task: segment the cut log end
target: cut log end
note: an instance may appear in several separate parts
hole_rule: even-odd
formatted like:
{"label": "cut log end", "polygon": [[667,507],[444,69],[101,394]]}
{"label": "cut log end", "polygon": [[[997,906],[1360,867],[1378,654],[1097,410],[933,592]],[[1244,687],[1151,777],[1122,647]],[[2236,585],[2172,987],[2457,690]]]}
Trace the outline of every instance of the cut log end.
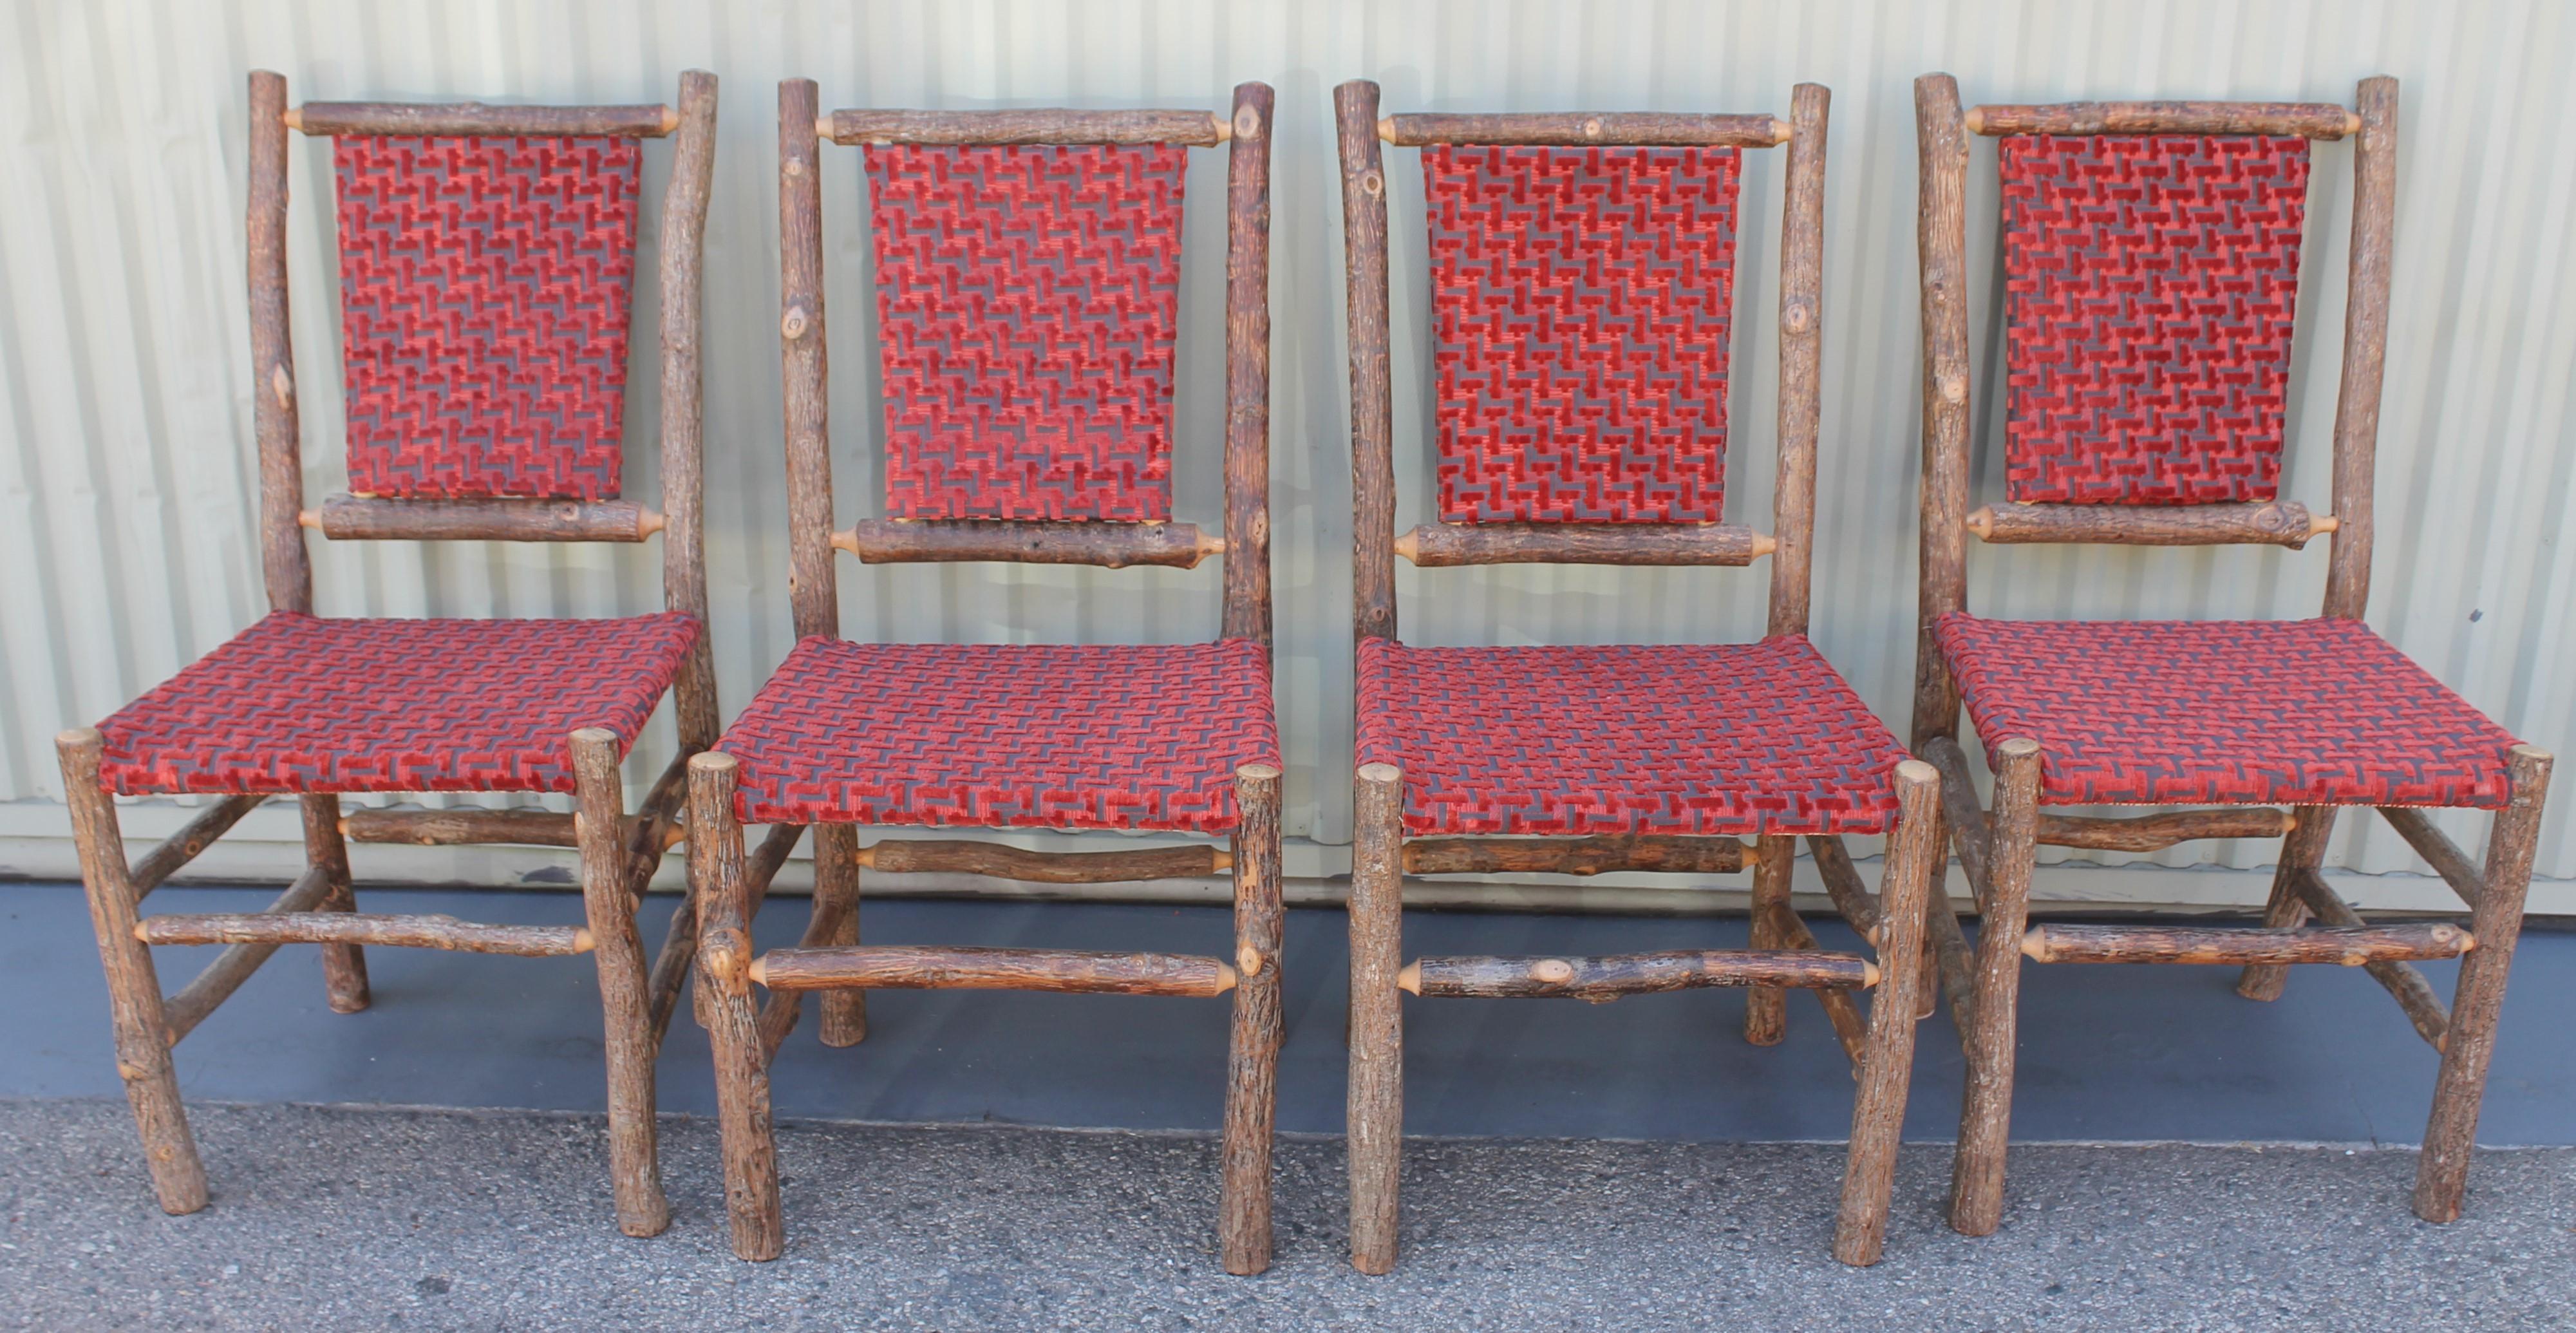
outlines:
{"label": "cut log end", "polygon": [[596,948],[596,938],[586,926],[574,929],[572,940],[572,951],[577,954],[593,952]]}
{"label": "cut log end", "polygon": [[678,110],[667,105],[660,108],[660,124],[662,134],[667,135],[675,131],[679,126],[681,118]]}
{"label": "cut log end", "polygon": [[[1864,989],[1876,987],[1879,983],[1882,975],[1880,970],[1874,962],[1864,960],[1863,964],[1864,972],[1862,985]],[[1875,940],[1871,940],[1873,947],[1875,947]]]}
{"label": "cut log end", "polygon": [[1421,994],[1421,964],[1417,961],[1405,965],[1399,972],[1396,979],[1397,989],[1407,993],[1417,995]]}
{"label": "cut log end", "polygon": [[2345,133],[2347,137],[2358,135],[2363,127],[2362,116],[2357,112],[2348,112],[2345,119]]}
{"label": "cut log end", "polygon": [[1395,554],[1409,562],[1418,563],[1421,550],[1421,542],[1418,530],[1407,532],[1396,538],[1393,547]]}
{"label": "cut log end", "polygon": [[1793,136],[1793,125],[1789,120],[1774,117],[1771,122],[1771,144],[1776,146],[1789,143]]}
{"label": "cut log end", "polygon": [[1221,962],[1216,965],[1217,978],[1211,993],[1220,994],[1232,991],[1238,986],[1240,978],[1235,968]]}
{"label": "cut log end", "polygon": [[2318,514],[2311,517],[2308,531],[2310,537],[2335,533],[2341,526],[2339,518],[2330,514]]}
{"label": "cut log end", "polygon": [[1225,117],[1211,113],[1211,120],[1216,143],[1221,144],[1227,143],[1233,136],[1233,126],[1231,121]]}
{"label": "cut log end", "polygon": [[1772,554],[1778,550],[1778,541],[1775,536],[1768,534],[1755,534],[1751,540],[1752,554],[1757,557]]}
{"label": "cut log end", "polygon": [[1532,979],[1547,984],[1561,984],[1571,981],[1574,975],[1574,968],[1570,963],[1560,959],[1542,959],[1532,964],[1528,970]]}
{"label": "cut log end", "polygon": [[1376,132],[1378,137],[1382,142],[1393,143],[1395,139],[1395,125],[1393,117],[1380,117],[1376,124]]}
{"label": "cut log end", "polygon": [[1939,770],[1932,765],[1919,759],[1908,758],[1899,762],[1894,771],[1894,775],[1900,782],[1925,786],[1935,786],[1939,781]]}
{"label": "cut log end", "polygon": [[303,509],[297,513],[297,522],[300,527],[308,529],[319,530],[322,525],[322,519],[321,512],[317,509]]}
{"label": "cut log end", "polygon": [[1963,115],[1964,128],[1971,134],[1983,134],[1986,120],[1983,106],[1969,107]]}
{"label": "cut log end", "polygon": [[1361,780],[1375,784],[1380,784],[1398,781],[1401,777],[1401,770],[1397,766],[1383,763],[1362,764],[1355,772]]}
{"label": "cut log end", "polygon": [[830,537],[830,545],[833,549],[857,555],[860,550],[857,532],[854,528],[834,531]]}
{"label": "cut log end", "polygon": [[2013,737],[2005,740],[1998,746],[1998,755],[2004,757],[2016,757],[2038,753],[2042,749],[2041,742],[2027,737]]}
{"label": "cut log end", "polygon": [[1239,945],[1236,957],[1236,967],[1241,976],[1246,978],[1257,977],[1263,969],[1264,961],[1262,954],[1253,944],[1246,942]]}
{"label": "cut log end", "polygon": [[1965,521],[1966,529],[1981,540],[1990,539],[1994,529],[1994,512],[1990,506],[1980,508],[1969,514]]}
{"label": "cut log end", "polygon": [[285,109],[280,118],[283,124],[292,130],[301,131],[304,123],[303,113],[300,107]]}
{"label": "cut log end", "polygon": [[754,960],[745,972],[752,983],[765,986],[767,981],[767,959],[765,955]]}

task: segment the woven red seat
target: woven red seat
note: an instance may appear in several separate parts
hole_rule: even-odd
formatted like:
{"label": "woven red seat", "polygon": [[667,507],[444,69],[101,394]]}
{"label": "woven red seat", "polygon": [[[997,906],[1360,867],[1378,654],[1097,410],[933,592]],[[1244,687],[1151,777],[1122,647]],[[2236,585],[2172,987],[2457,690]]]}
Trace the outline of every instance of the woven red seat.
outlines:
{"label": "woven red seat", "polygon": [[2517,741],[2357,620],[2336,619],[2266,622],[2033,622],[1986,620],[1955,612],[1936,622],[1936,638],[1960,683],[1978,734],[1990,747],[2017,735],[2041,742],[2043,803],[2144,804],[2351,804],[2501,807],[2508,796],[2506,753]]}
{"label": "woven red seat", "polygon": [[1750,645],[1417,648],[1375,638],[1361,642],[1358,762],[1394,764],[1404,771],[1408,835],[1639,833],[1734,835],[1882,832],[1897,811],[1890,773],[1907,753],[1804,636],[1778,636]]}
{"label": "woven red seat", "polygon": [[567,736],[580,727],[605,727],[629,746],[672,681],[700,631],[696,619],[681,612],[605,620],[338,619],[275,611],[101,723],[103,784],[116,793],[573,791]]}
{"label": "woven red seat", "polygon": [[739,815],[746,823],[841,823],[1226,832],[1237,824],[1233,774],[1244,763],[1281,764],[1266,652],[1249,639],[1190,645],[1125,646],[862,644],[817,637],[802,641],[717,745],[739,761]]}

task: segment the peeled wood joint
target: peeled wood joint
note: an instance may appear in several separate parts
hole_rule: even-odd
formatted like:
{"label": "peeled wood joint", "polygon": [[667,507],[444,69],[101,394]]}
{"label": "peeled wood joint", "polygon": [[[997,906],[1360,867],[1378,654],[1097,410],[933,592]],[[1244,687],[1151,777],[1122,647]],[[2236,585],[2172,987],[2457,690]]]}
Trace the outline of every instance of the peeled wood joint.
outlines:
{"label": "peeled wood joint", "polygon": [[1425,524],[1394,540],[1397,555],[1423,568],[1506,563],[1559,563],[1649,566],[1742,566],[1777,549],[1777,539],[1740,526],[1721,524]]}
{"label": "peeled wood joint", "polygon": [[1219,846],[1187,846],[1080,853],[1035,851],[998,844],[959,840],[887,840],[859,849],[854,858],[859,866],[883,873],[964,873],[1036,883],[1103,883],[1203,877],[1232,869],[1232,856]]}
{"label": "peeled wood joint", "polygon": [[1962,119],[1969,133],[1991,136],[2023,134],[2093,135],[2106,134],[2279,135],[2334,141],[2360,132],[2362,119],[2357,112],[2337,104],[2182,101],[2140,101],[2132,102],[2086,102],[2033,105],[1987,105],[1967,108]]}
{"label": "peeled wood joint", "polygon": [[869,519],[831,535],[831,546],[857,555],[864,563],[998,561],[1039,564],[1070,564],[1120,568],[1139,565],[1192,569],[1206,556],[1224,553],[1225,541],[1188,523],[1120,523],[1077,521],[959,520],[905,520]]}
{"label": "peeled wood joint", "polygon": [[2267,807],[2226,807],[2165,812],[2135,817],[2094,817],[2039,814],[2033,841],[2045,845],[2128,852],[2153,852],[2188,841],[2227,838],[2272,838],[2286,836],[2297,824],[2290,810]]}
{"label": "peeled wood joint", "polygon": [[1616,871],[1641,871],[1667,873],[1735,873],[1743,868],[1748,847],[1735,838],[1664,835],[1602,835],[1573,839],[1446,838],[1407,842],[1403,849],[1403,869],[1408,874],[1501,873],[1550,873],[1584,876]]}
{"label": "peeled wood joint", "polygon": [[1218,958],[1189,955],[968,947],[856,946],[773,950],[749,965],[748,977],[776,992],[815,989],[1010,989],[1061,992],[1213,997],[1231,990],[1239,983],[1236,970]]}
{"label": "peeled wood joint", "polygon": [[630,499],[589,502],[527,499],[407,500],[340,494],[328,498],[320,510],[300,510],[297,522],[335,540],[479,540],[548,542],[640,542],[664,529],[667,517]]}
{"label": "peeled wood joint", "polygon": [[341,912],[168,915],[144,918],[135,925],[135,938],[152,945],[257,944],[319,943],[411,947],[535,957],[566,956],[590,952],[595,943],[587,928],[480,924],[463,922],[447,915],[372,915]]}
{"label": "peeled wood joint", "polygon": [[1767,986],[1813,988],[1865,988],[1877,985],[1880,970],[1870,961],[1844,954],[1756,950],[1711,950],[1561,958],[1427,957],[1406,965],[1397,976],[1398,989],[1417,995],[1504,998],[1577,998],[1600,1004],[1626,995],[1718,986]]}
{"label": "peeled wood joint", "polygon": [[1589,146],[1594,145],[1768,147],[1788,143],[1793,129],[1788,121],[1763,114],[1609,113],[1574,112],[1477,114],[1413,113],[1381,117],[1376,123],[1378,138],[1391,145]]}
{"label": "peeled wood joint", "polygon": [[2471,933],[2451,924],[2348,926],[2287,928],[2181,928],[2128,926],[2042,925],[2030,928],[2020,945],[2024,956],[2041,963],[2162,963],[2244,965],[2333,964],[2353,967],[2378,962],[2458,957],[2476,947]]}
{"label": "peeled wood joint", "polygon": [[2298,550],[2312,537],[2337,531],[2340,522],[2332,515],[2315,515],[2295,500],[2262,504],[2219,504],[2164,507],[2078,504],[1997,504],[1975,510],[1965,519],[1966,528],[1983,541],[1995,544],[2038,543],[2082,543],[2166,546],[2270,544]]}

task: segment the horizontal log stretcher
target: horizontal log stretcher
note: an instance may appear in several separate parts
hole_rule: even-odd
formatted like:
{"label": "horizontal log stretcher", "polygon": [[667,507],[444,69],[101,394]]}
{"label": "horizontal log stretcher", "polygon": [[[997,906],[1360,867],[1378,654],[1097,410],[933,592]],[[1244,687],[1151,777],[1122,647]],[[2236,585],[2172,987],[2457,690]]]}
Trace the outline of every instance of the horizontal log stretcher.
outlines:
{"label": "horizontal log stretcher", "polygon": [[1987,136],[2026,134],[2073,135],[2273,135],[2335,141],[2361,132],[2363,119],[2356,110],[2337,104],[2176,101],[2132,101],[2023,105],[1995,104],[1968,107],[1961,118],[1969,133]]}
{"label": "horizontal log stretcher", "polygon": [[2034,842],[2044,845],[2141,853],[2160,850],[2185,842],[2209,839],[2285,837],[2297,824],[2291,811],[2270,807],[2248,806],[2169,811],[2135,817],[2098,817],[2055,815],[2042,812],[2037,816]]}
{"label": "horizontal log stretcher", "polygon": [[1430,838],[1407,842],[1403,848],[1403,869],[1406,874],[1499,873],[1549,873],[1584,876],[1617,871],[1720,874],[1742,871],[1749,848],[1736,838],[1669,835],[1601,835],[1574,839]]}
{"label": "horizontal log stretcher", "polygon": [[988,111],[949,111],[882,109],[841,109],[819,116],[814,127],[817,137],[840,145],[903,144],[955,146],[982,145],[1167,144],[1210,148],[1229,142],[1234,132],[1231,120],[1204,110],[1078,110],[1055,107]]}
{"label": "horizontal log stretcher", "polygon": [[1575,998],[1602,1003],[1628,995],[1707,987],[1744,986],[1867,988],[1879,983],[1877,965],[1852,954],[1760,950],[1695,950],[1616,955],[1549,957],[1424,957],[1407,964],[1397,975],[1397,988],[1416,995],[1506,998]]}
{"label": "horizontal log stretcher", "polygon": [[1778,549],[1777,538],[1734,524],[1458,524],[1438,523],[1419,526],[1393,541],[1394,553],[1421,568],[1511,563],[1554,563],[1635,566],[1743,566]]}
{"label": "horizontal log stretcher", "polygon": [[2324,964],[2359,966],[2376,961],[2454,958],[2476,946],[2470,933],[2450,924],[2268,928],[2042,924],[2031,928],[2020,942],[2024,956],[2041,963],[2157,963],[2241,965]]}
{"label": "horizontal log stretcher", "polygon": [[667,517],[635,501],[620,499],[597,501],[510,499],[393,500],[339,493],[328,498],[319,510],[299,510],[297,524],[335,540],[478,540],[548,542],[641,542],[665,529]]}
{"label": "horizontal log stretcher", "polygon": [[595,943],[588,927],[499,925],[464,922],[447,915],[379,915],[326,911],[291,911],[223,914],[176,914],[143,918],[133,931],[137,940],[153,945],[321,943],[410,947],[534,957],[566,956],[590,952]]}
{"label": "horizontal log stretcher", "polygon": [[1008,989],[1058,992],[1213,997],[1234,989],[1239,979],[1236,968],[1220,959],[1195,955],[969,947],[853,946],[833,948],[806,947],[771,951],[749,964],[748,977],[775,992],[839,988],[900,989]]}
{"label": "horizontal log stretcher", "polygon": [[1107,883],[1210,876],[1231,870],[1234,861],[1227,850],[1214,844],[1095,852],[1056,852],[1029,850],[1002,844],[960,840],[886,840],[860,848],[854,858],[859,866],[885,873],[962,873],[1039,883]]}
{"label": "horizontal log stretcher", "polygon": [[355,135],[406,136],[598,136],[652,138],[666,137],[680,126],[680,111],[663,104],[570,106],[340,102],[310,102],[283,112],[280,118],[288,128],[310,136]]}
{"label": "horizontal log stretcher", "polygon": [[2300,550],[2310,538],[2335,532],[2341,524],[2333,515],[2314,515],[2301,502],[2279,501],[2265,504],[2208,504],[2165,507],[2048,503],[2000,503],[1979,508],[1968,515],[1964,526],[1982,541],[1992,544],[2039,543],[2081,543],[2162,546],[2269,544]]}
{"label": "horizontal log stretcher", "polygon": [[1515,146],[1650,146],[1771,147],[1788,143],[1793,129],[1787,120],[1761,114],[1707,114],[1640,112],[1478,113],[1411,113],[1381,117],[1376,124],[1378,139],[1393,146],[1470,145]]}
{"label": "horizontal log stretcher", "polygon": [[830,546],[856,555],[864,563],[1004,561],[1017,563],[1090,565],[1115,569],[1136,566],[1194,568],[1207,556],[1224,552],[1225,540],[1188,523],[1118,523],[1075,521],[866,519],[831,535]]}

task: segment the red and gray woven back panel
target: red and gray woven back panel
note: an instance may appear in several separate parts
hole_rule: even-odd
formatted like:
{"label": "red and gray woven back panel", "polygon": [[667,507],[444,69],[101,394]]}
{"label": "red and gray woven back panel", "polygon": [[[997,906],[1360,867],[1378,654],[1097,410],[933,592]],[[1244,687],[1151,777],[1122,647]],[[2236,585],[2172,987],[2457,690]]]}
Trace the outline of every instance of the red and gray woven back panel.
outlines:
{"label": "red and gray woven back panel", "polygon": [[2309,150],[2301,137],[2031,136],[2000,140],[2008,331],[2007,476],[2011,501],[2156,505],[2271,501],[2277,490]]}
{"label": "red and gray woven back panel", "polygon": [[640,161],[636,140],[605,138],[446,138],[342,136],[335,139],[350,489],[357,494],[405,498],[532,497],[590,501],[617,496]]}
{"label": "red and gray woven back panel", "polygon": [[865,150],[874,215],[887,447],[887,513],[898,519],[1166,520],[1171,512],[1169,466],[1185,148],[1176,146],[880,146]]}
{"label": "red and gray woven back panel", "polygon": [[1710,522],[1721,518],[1739,159],[1735,149],[1569,149],[1435,146],[1423,149],[1436,354],[1440,514],[1448,522]]}

